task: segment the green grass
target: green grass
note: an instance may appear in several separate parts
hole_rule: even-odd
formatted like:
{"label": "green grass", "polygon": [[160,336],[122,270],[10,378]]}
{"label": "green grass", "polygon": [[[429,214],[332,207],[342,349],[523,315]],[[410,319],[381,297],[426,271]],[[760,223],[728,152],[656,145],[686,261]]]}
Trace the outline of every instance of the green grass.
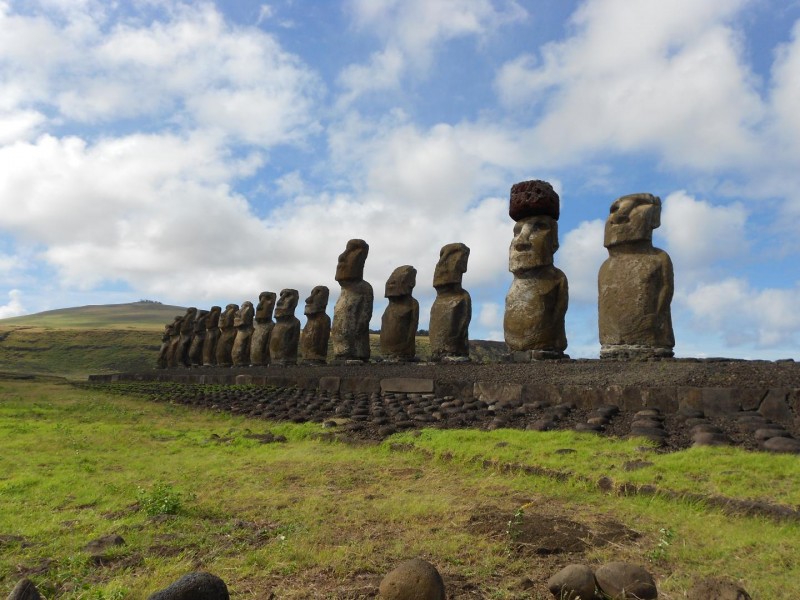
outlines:
{"label": "green grass", "polygon": [[187,308],[150,302],[137,302],[133,303],[104,305],[93,305],[52,310],[34,314],[0,320],[0,329],[16,327],[59,328],[109,329],[140,329],[162,331],[165,324],[171,322],[175,316],[185,314]]}
{"label": "green grass", "polygon": [[[518,462],[595,476],[623,477],[616,468],[631,457],[653,461],[650,471],[625,472],[625,477],[660,478],[659,485],[679,487],[682,455],[689,465],[703,459],[693,472],[720,473],[703,484],[729,496],[740,495],[746,486],[720,474],[734,469],[765,499],[796,504],[796,493],[788,483],[769,496],[766,482],[784,469],[787,479],[797,474],[781,457],[739,454],[714,450],[698,457],[690,452],[665,455],[639,451],[634,444],[572,434],[500,431],[486,433],[425,431],[418,436],[399,436],[377,446],[322,442],[320,426],[268,423],[55,383],[0,380],[0,596],[8,593],[22,573],[28,573],[47,598],[81,599],[144,598],[192,569],[206,569],[225,579],[234,598],[364,598],[385,573],[406,557],[421,556],[435,562],[450,586],[497,599],[550,598],[543,585],[549,575],[568,562],[598,563],[618,559],[644,563],[657,577],[662,599],[680,599],[695,577],[713,573],[739,580],[755,599],[791,598],[800,570],[795,557],[800,526],[756,518],[734,517],[700,504],[653,497],[603,495],[589,482],[574,478],[563,481],[482,467],[476,457]],[[508,525],[516,513],[519,527],[550,519],[571,520],[594,530],[612,520],[638,532],[641,537],[590,548],[585,554],[538,556],[517,545],[519,530]],[[83,549],[89,541],[107,534],[120,534],[127,543],[109,551],[98,566]],[[269,431],[288,440],[264,445],[247,435]],[[535,587],[525,592],[513,586],[525,575]],[[393,451],[396,443],[409,444],[422,451]],[[563,446],[577,450],[575,454],[554,454]]]}

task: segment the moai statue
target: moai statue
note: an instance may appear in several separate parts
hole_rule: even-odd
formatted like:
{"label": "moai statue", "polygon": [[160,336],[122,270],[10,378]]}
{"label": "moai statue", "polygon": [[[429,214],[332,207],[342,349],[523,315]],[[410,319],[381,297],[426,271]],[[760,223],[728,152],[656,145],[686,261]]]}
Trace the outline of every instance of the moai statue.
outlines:
{"label": "moai statue", "polygon": [[206,329],[206,333],[203,348],[203,366],[213,366],[217,364],[216,357],[216,350],[218,341],[220,337],[219,322],[221,311],[221,307],[217,306],[212,306],[205,318],[204,323]]}
{"label": "moai statue", "polygon": [[661,199],[651,194],[640,193],[622,196],[612,204],[605,226],[604,245],[610,254],[601,267],[598,275],[600,358],[641,358],[673,356],[674,340],[670,307],[674,289],[673,267],[668,254],[652,245],[652,231],[660,225]]}
{"label": "moai statue", "polygon": [[418,326],[419,314],[419,306],[417,300],[411,296],[416,283],[416,269],[408,264],[395,269],[387,281],[385,288],[385,296],[390,301],[382,316],[380,339],[381,352],[385,360],[392,362],[414,361],[416,357],[415,338]]}
{"label": "moai statue", "polygon": [[259,301],[255,311],[255,320],[253,334],[251,339],[250,354],[250,362],[251,366],[262,366],[269,364],[269,338],[275,323],[271,320],[276,300],[276,293],[265,291],[259,295]]}
{"label": "moai statue", "polygon": [[222,367],[230,367],[232,364],[232,351],[237,332],[234,322],[239,305],[232,303],[227,305],[224,312],[220,315],[219,322],[220,335],[216,347],[216,365]]}
{"label": "moai statue", "polygon": [[189,353],[194,332],[194,323],[196,316],[198,310],[194,307],[189,307],[183,318],[180,329],[180,337],[178,353],[176,360],[178,366],[191,367],[191,362]]}
{"label": "moai statue", "polygon": [[305,301],[304,313],[307,317],[307,322],[300,335],[299,347],[302,363],[308,365],[325,364],[327,360],[328,345],[331,329],[331,318],[325,313],[329,298],[329,289],[325,286],[315,286],[310,295]]}
{"label": "moai statue", "polygon": [[192,367],[198,367],[203,365],[203,349],[206,333],[206,318],[209,312],[206,310],[199,310],[194,321],[193,335],[189,351],[189,362]]}
{"label": "moai statue", "polygon": [[235,312],[234,323],[236,334],[232,351],[232,363],[234,367],[245,367],[250,365],[250,350],[251,340],[254,329],[253,323],[255,311],[253,305],[250,301],[244,301],[239,310]]}
{"label": "moai statue", "polygon": [[167,352],[167,367],[172,368],[180,366],[181,334],[181,330],[184,317],[182,316],[176,316],[174,319],[170,334],[169,346]]}
{"label": "moai statue", "polygon": [[561,200],[548,182],[536,180],[517,183],[511,187],[509,216],[516,221],[513,238],[509,250],[509,270],[515,275],[505,301],[504,338],[514,361],[526,361],[565,357],[567,342],[565,331],[565,316],[568,305],[568,285],[566,277],[562,271],[553,266],[553,257],[559,246],[557,222]]}
{"label": "moai statue", "polygon": [[469,362],[469,349],[468,330],[472,315],[471,296],[462,288],[462,275],[466,272],[470,249],[462,243],[451,243],[441,248],[439,260],[435,269],[433,283],[437,295],[430,312],[429,335],[431,351],[431,360],[435,362]]}
{"label": "moai statue", "polygon": [[335,278],[341,287],[340,296],[335,306],[331,335],[333,342],[335,361],[341,363],[349,361],[366,362],[370,359],[369,328],[373,307],[373,290],[371,285],[363,279],[363,271],[369,248],[367,243],[360,239],[353,239],[348,241],[345,251],[339,256]]}
{"label": "moai statue", "polygon": [[270,365],[284,366],[297,364],[298,346],[300,335],[300,321],[294,315],[299,299],[299,291],[292,289],[282,289],[275,310],[275,316],[276,322],[271,334],[269,342]]}
{"label": "moai statue", "polygon": [[179,332],[179,322],[181,317],[176,316],[172,322],[165,325],[163,334],[162,335],[162,341],[157,362],[157,368],[163,369],[169,366],[170,343],[177,327]]}

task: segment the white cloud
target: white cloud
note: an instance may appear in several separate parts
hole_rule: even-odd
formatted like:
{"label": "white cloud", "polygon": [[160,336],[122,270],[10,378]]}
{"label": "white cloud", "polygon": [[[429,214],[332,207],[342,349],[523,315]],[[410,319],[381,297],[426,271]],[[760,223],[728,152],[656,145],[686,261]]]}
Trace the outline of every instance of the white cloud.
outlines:
{"label": "white cloud", "polygon": [[562,238],[559,250],[555,256],[555,264],[567,275],[569,290],[570,306],[582,303],[596,305],[598,296],[597,283],[597,275],[602,262],[607,258],[608,254],[603,244],[604,228],[604,221],[599,220],[581,222],[577,227],[567,232]]}
{"label": "white cloud", "polygon": [[20,290],[14,289],[8,293],[9,301],[7,304],[0,306],[0,319],[8,318],[22,315],[26,313],[26,311],[21,301],[22,294]]}

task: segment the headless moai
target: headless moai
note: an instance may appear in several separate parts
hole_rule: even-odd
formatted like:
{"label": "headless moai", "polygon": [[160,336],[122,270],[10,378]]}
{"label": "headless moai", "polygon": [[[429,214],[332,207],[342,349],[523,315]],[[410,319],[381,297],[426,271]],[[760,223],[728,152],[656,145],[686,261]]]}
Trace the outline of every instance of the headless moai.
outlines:
{"label": "headless moai", "polygon": [[395,269],[387,281],[385,288],[385,296],[389,301],[388,305],[383,314],[380,335],[380,347],[384,360],[393,361],[413,361],[416,357],[416,349],[415,338],[418,326],[419,314],[419,306],[417,300],[411,296],[416,283],[416,269],[408,264]]}
{"label": "headless moai", "polygon": [[432,361],[455,362],[469,362],[469,347],[468,330],[472,315],[471,298],[469,294],[462,286],[462,276],[466,272],[470,249],[462,243],[451,243],[441,248],[439,260],[434,271],[433,285],[437,294],[430,311],[429,336]]}
{"label": "headless moai", "polygon": [[335,279],[341,286],[340,296],[335,306],[331,335],[336,362],[358,361],[365,362],[370,359],[369,325],[372,315],[374,297],[372,286],[363,279],[364,266],[370,246],[363,240],[353,239],[348,241],[345,251],[339,256],[337,266]]}
{"label": "headless moai", "polygon": [[157,361],[157,368],[162,369],[168,367],[169,358],[170,344],[175,328],[181,318],[176,316],[173,321],[164,326],[164,331],[162,335],[161,344]]}
{"label": "headless moai", "polygon": [[193,335],[189,351],[189,362],[192,367],[198,367],[203,365],[203,349],[206,333],[206,318],[209,312],[206,310],[201,310],[197,312],[193,327]]}
{"label": "headless moai", "polygon": [[187,367],[191,366],[191,362],[189,354],[192,340],[194,333],[194,323],[197,313],[197,309],[193,307],[189,307],[181,322],[180,333],[180,339],[177,360],[178,366],[182,366]]}
{"label": "headless moai", "polygon": [[219,322],[220,335],[217,343],[216,352],[216,365],[222,367],[230,367],[232,364],[232,351],[237,332],[234,322],[239,305],[232,303],[227,305],[224,312],[220,315]]}
{"label": "headless moai", "polygon": [[505,340],[514,360],[523,361],[565,357],[564,351],[567,346],[565,330],[565,317],[568,305],[568,286],[567,279],[563,272],[553,266],[553,257],[559,246],[557,220],[559,216],[560,199],[548,182],[535,180],[516,183],[511,189],[509,215],[515,220],[514,235],[509,250],[509,268],[514,277],[505,302],[504,329]]}
{"label": "headless moai", "polygon": [[601,358],[641,358],[673,356],[674,340],[670,307],[674,289],[673,266],[668,254],[652,245],[652,231],[660,225],[661,200],[652,194],[640,193],[621,197],[612,204],[605,228],[604,244],[610,255],[600,268],[598,279],[598,306]]}
{"label": "headless moai", "polygon": [[250,346],[254,328],[253,324],[255,311],[252,303],[246,300],[235,314],[234,325],[236,329],[236,334],[231,354],[233,367],[245,367],[250,365]]}
{"label": "headless moai", "polygon": [[203,346],[203,366],[212,366],[216,365],[216,350],[218,341],[220,337],[219,322],[221,311],[221,307],[217,306],[212,306],[204,320],[204,325],[206,329],[206,333]]}
{"label": "headless moai", "polygon": [[326,313],[329,296],[329,289],[325,286],[315,286],[311,292],[310,296],[306,299],[304,313],[308,319],[300,335],[299,350],[303,364],[323,364],[327,362],[328,345],[331,329],[331,319]]}
{"label": "headless moai", "polygon": [[299,292],[294,289],[283,289],[281,293],[275,308],[275,325],[270,335],[269,345],[270,363],[277,366],[293,365],[297,363],[299,338],[300,338],[300,322],[294,314],[299,300]]}
{"label": "headless moai", "polygon": [[255,311],[253,336],[252,334],[250,349],[250,364],[253,366],[260,366],[269,364],[269,338],[274,325],[272,318],[273,311],[276,300],[276,293],[265,291],[259,295],[259,301]]}
{"label": "headless moai", "polygon": [[166,357],[167,363],[167,367],[172,368],[180,366],[181,330],[184,316],[176,316],[170,331],[170,338]]}

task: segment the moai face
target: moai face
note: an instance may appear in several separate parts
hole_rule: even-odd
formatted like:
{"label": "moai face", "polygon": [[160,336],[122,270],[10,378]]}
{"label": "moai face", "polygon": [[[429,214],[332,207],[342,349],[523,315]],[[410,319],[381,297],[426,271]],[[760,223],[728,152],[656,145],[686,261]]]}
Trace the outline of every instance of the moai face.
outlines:
{"label": "moai face", "polygon": [[467,270],[467,266],[470,250],[467,246],[461,243],[446,244],[440,251],[440,257],[434,272],[433,285],[435,288],[455,284],[461,284],[463,275]]}
{"label": "moai face", "polygon": [[275,318],[293,316],[299,300],[299,294],[297,290],[293,289],[283,289],[280,293],[280,297],[277,302],[275,310]]}
{"label": "moai face", "polygon": [[538,215],[521,219],[515,224],[513,237],[509,250],[509,271],[516,274],[531,269],[553,264],[553,256],[558,248],[558,230],[557,221],[550,216]]}
{"label": "moai face", "polygon": [[305,301],[304,315],[311,315],[325,312],[329,298],[329,289],[325,286],[317,286],[312,289],[309,297]]}
{"label": "moai face", "polygon": [[200,310],[197,314],[197,316],[194,322],[194,333],[197,334],[204,333],[206,326],[206,319],[210,311]]}
{"label": "moai face", "polygon": [[359,281],[363,279],[363,271],[369,248],[368,244],[363,240],[357,239],[353,239],[348,241],[345,251],[338,258],[336,273],[335,278],[337,282],[350,281]]}
{"label": "moai face", "polygon": [[271,319],[276,301],[276,294],[273,292],[268,292],[264,291],[259,296],[259,301],[256,309],[255,318],[258,320],[266,320]]}
{"label": "moai face", "polygon": [[217,306],[212,306],[208,314],[206,315],[205,322],[206,329],[210,329],[214,328],[218,326],[221,312],[221,307]]}
{"label": "moai face", "polygon": [[405,296],[410,296],[416,283],[416,270],[413,266],[405,265],[395,269],[387,281],[385,288],[385,297],[389,298]]}
{"label": "moai face", "polygon": [[651,194],[641,193],[621,197],[611,204],[610,212],[605,225],[604,246],[608,248],[616,245],[634,242],[652,240],[652,231],[660,226],[661,199]]}

